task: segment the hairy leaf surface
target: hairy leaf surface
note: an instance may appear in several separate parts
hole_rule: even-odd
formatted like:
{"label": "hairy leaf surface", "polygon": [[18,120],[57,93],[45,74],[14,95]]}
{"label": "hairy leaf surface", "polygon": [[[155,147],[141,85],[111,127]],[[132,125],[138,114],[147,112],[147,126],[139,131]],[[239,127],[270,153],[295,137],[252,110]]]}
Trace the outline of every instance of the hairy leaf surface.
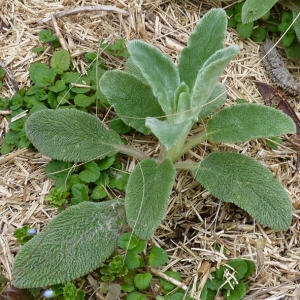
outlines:
{"label": "hairy leaf surface", "polygon": [[145,117],[156,117],[165,115],[160,106],[155,96],[153,95],[151,87],[135,76],[125,72],[115,70],[106,72],[101,78],[99,82],[101,91],[119,115],[123,122],[141,132],[148,135],[151,131],[145,125]]}
{"label": "hairy leaf surface", "polygon": [[226,89],[224,85],[222,83],[218,82],[214,89],[212,93],[207,100],[199,115],[200,120],[201,119],[203,119],[206,117],[214,111],[220,107],[225,103],[227,95],[226,93]]}
{"label": "hairy leaf surface", "polygon": [[193,173],[195,178],[198,181],[216,197],[221,200],[227,202],[231,202],[237,205],[246,211],[254,218],[262,224],[271,228],[278,230],[284,230],[288,229],[291,223],[292,215],[292,209],[291,202],[284,189],[279,182],[269,170],[258,162],[244,155],[230,152],[217,152],[211,154],[200,163]]}
{"label": "hairy leaf surface", "polygon": [[192,123],[189,119],[179,124],[174,124],[170,125],[169,123],[165,121],[161,121],[155,118],[147,118],[146,121],[146,126],[150,128],[151,130],[159,140],[166,148],[168,150],[175,146],[180,140],[182,137],[184,135],[190,130]]}
{"label": "hairy leaf surface", "polygon": [[124,203],[117,199],[98,203],[88,202],[84,202],[69,208],[61,213],[46,226],[41,233],[25,244],[19,252],[16,259],[13,270],[14,278],[13,284],[17,287],[22,288],[31,288],[64,283],[84,275],[94,270],[112,254],[117,244],[117,240],[122,231],[126,222],[125,217]]}
{"label": "hairy leaf surface", "polygon": [[146,84],[148,85],[148,83],[146,79],[144,77],[141,71],[134,63],[131,57],[129,57],[126,62],[125,65],[124,71],[128,73],[137,77]]}
{"label": "hairy leaf surface", "polygon": [[262,1],[254,0],[246,0],[242,8],[242,15],[241,15],[243,24],[244,23],[246,23],[254,21],[260,18],[267,13],[278,0],[266,0]]}
{"label": "hairy leaf surface", "polygon": [[122,144],[120,137],[112,130],[107,130],[98,118],[90,114],[74,109],[66,109],[50,110],[46,109],[38,111],[30,116],[26,122],[25,127],[27,136],[34,146],[42,153],[55,159],[64,161],[77,162],[81,162],[114,155],[118,152],[118,145]]}
{"label": "hairy leaf surface", "polygon": [[168,115],[175,113],[174,100],[174,92],[180,84],[179,74],[177,68],[171,58],[152,45],[139,40],[128,41],[128,51],[133,62],[140,70],[144,77],[152,88],[154,96],[157,98],[163,110]]}
{"label": "hairy leaf surface", "polygon": [[197,118],[200,113],[208,99],[214,90],[218,82],[219,78],[222,73],[224,69],[231,59],[235,57],[239,53],[239,49],[235,46],[232,46],[219,50],[212,55],[204,64],[197,76],[191,99],[191,108],[195,108],[195,112],[194,110],[193,113]]}
{"label": "hairy leaf surface", "polygon": [[183,49],[180,55],[178,67],[181,81],[185,82],[189,87],[192,90],[198,73],[206,60],[213,54],[224,46],[227,22],[227,17],[225,11],[222,9],[212,9],[204,15],[188,39],[187,47]]}
{"label": "hairy leaf surface", "polygon": [[277,136],[282,134],[295,133],[296,129],[294,123],[290,117],[275,108],[257,104],[244,104],[236,105],[223,109],[212,116],[212,118],[208,121],[207,128],[208,135],[213,142],[243,142],[250,139],[269,137]]}
{"label": "hairy leaf surface", "polygon": [[176,173],[174,166],[169,159],[165,159],[159,166],[153,159],[145,159],[135,167],[128,181],[126,191],[125,204],[127,219],[128,223],[133,230],[134,234],[140,238],[145,240],[151,237],[163,218],[166,212],[171,191]]}

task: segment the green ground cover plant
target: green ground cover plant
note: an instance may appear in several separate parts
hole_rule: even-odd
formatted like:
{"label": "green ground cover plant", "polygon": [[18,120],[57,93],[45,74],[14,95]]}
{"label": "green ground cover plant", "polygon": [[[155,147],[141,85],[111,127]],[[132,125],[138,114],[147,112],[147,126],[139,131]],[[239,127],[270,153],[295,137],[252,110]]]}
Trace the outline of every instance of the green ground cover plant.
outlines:
{"label": "green ground cover plant", "polygon": [[[78,173],[71,189],[78,184],[78,178],[84,182],[96,182],[101,174],[99,164],[104,161],[115,161],[114,156],[120,153],[137,158],[140,162],[129,176],[125,189],[125,196],[101,202],[77,201],[82,198],[84,187],[80,186],[74,205],[63,211],[38,234],[25,244],[17,255],[13,272],[14,277],[13,284],[19,288],[34,288],[65,283],[84,275],[99,267],[114,253],[120,236],[128,225],[139,239],[146,240],[152,236],[165,215],[177,170],[190,170],[197,181],[217,198],[226,202],[234,203],[245,210],[260,223],[278,230],[285,230],[290,226],[292,215],[291,203],[284,189],[269,170],[250,157],[235,152],[212,152],[200,162],[184,161],[184,154],[203,141],[220,142],[243,142],[251,139],[271,137],[295,132],[295,125],[290,118],[274,108],[248,103],[239,104],[218,110],[226,102],[226,90],[219,78],[227,64],[240,53],[236,46],[224,47],[227,19],[226,13],[221,9],[213,9],[204,16],[189,39],[187,47],[180,54],[178,66],[169,57],[153,46],[138,40],[128,42],[129,58],[126,63],[124,71],[116,70],[103,72],[99,82],[95,81],[94,98],[111,105],[124,124],[144,134],[155,134],[160,144],[160,153],[157,159],[148,157],[141,150],[125,144],[117,132],[106,127],[97,117],[85,111],[91,103],[81,106],[70,96],[67,100],[79,109],[61,107],[65,94],[61,95],[55,107],[44,107],[33,112],[25,122],[25,132],[28,139],[40,152],[66,164],[63,168],[70,169],[69,162],[84,163],[84,167]],[[53,86],[52,80],[48,80],[50,75],[64,73],[66,65],[55,62],[50,68],[41,67],[48,74],[40,85]],[[57,190],[48,196],[49,202],[59,207],[63,206],[68,190],[59,190],[62,186],[57,186]],[[200,122],[204,124],[202,132],[195,136],[189,136],[190,130]],[[84,201],[90,197],[89,192],[84,194]],[[36,83],[42,79],[31,76]],[[65,52],[60,52],[59,56],[67,57]],[[87,85],[86,81],[80,83]]]}
{"label": "green ground cover plant", "polygon": [[[300,10],[300,1],[297,0],[293,1],[289,1],[267,0],[262,2],[258,0],[245,0],[229,7],[226,11],[230,19],[229,22],[229,27],[234,27],[242,38],[250,38],[257,42],[261,42],[265,39],[267,32],[274,32],[278,34],[287,54],[292,58],[296,58],[300,57],[300,20],[298,17]],[[271,10],[275,4],[281,5],[282,14],[280,14],[276,11]],[[228,5],[228,0],[224,2]]]}

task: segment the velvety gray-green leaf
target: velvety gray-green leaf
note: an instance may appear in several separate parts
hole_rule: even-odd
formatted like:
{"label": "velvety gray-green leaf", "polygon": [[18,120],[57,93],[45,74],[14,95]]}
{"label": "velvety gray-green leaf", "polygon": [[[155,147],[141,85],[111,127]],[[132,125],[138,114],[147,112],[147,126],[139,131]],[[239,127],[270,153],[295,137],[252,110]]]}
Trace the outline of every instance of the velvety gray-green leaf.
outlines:
{"label": "velvety gray-green leaf", "polygon": [[143,77],[143,75],[141,71],[133,62],[131,57],[129,57],[126,62],[125,65],[124,71],[128,73],[137,77],[146,84],[148,85],[148,84],[147,80]]}
{"label": "velvety gray-green leaf", "polygon": [[212,9],[203,16],[191,35],[190,36],[187,43],[187,47],[183,49],[180,55],[178,67],[181,81],[185,82],[189,87],[191,91],[198,73],[206,60],[219,49],[223,48],[225,40],[227,21],[227,17],[225,11],[222,9]]}
{"label": "velvety gray-green leaf", "polygon": [[135,167],[128,181],[126,190],[125,205],[128,224],[136,235],[140,238],[145,240],[151,237],[163,218],[166,212],[176,172],[173,165],[169,159],[165,159],[161,164],[157,164],[153,159],[145,159]]}
{"label": "velvety gray-green leaf", "polygon": [[145,125],[145,117],[152,117],[165,116],[155,96],[153,95],[151,87],[135,76],[125,72],[117,70],[106,72],[101,78],[99,82],[100,88],[102,92],[118,114],[121,119],[128,125],[145,134],[149,134],[151,131]]}
{"label": "velvety gray-green leaf", "polygon": [[146,121],[146,126],[150,128],[153,133],[166,148],[168,150],[175,146],[182,137],[188,133],[191,128],[192,124],[190,120],[187,120],[179,124],[170,124],[166,121],[161,121],[155,118],[147,118]]}
{"label": "velvety gray-green leaf", "polygon": [[133,62],[140,70],[144,77],[152,88],[154,96],[157,98],[164,112],[168,115],[175,113],[174,102],[174,92],[180,84],[179,74],[177,68],[171,58],[152,45],[139,40],[133,40],[128,42],[128,51]]}
{"label": "velvety gray-green leaf", "polygon": [[212,116],[207,125],[207,132],[210,139],[214,142],[243,142],[250,139],[270,137],[276,136],[289,133],[295,133],[295,125],[291,118],[275,108],[257,104],[244,104],[236,105],[223,109]]}
{"label": "velvety gray-green leaf", "polygon": [[36,236],[22,247],[18,254],[14,264],[13,273],[13,285],[19,288],[29,288],[42,287],[67,282],[80,277],[94,270],[112,254],[116,247],[118,238],[121,233],[126,222],[124,205],[123,201],[114,200],[97,203],[89,202],[84,202],[69,208],[61,213],[56,217]]}
{"label": "velvety gray-green leaf", "polygon": [[64,161],[77,162],[81,162],[114,155],[118,152],[118,145],[122,144],[120,137],[112,130],[107,130],[98,118],[90,114],[74,109],[64,109],[52,110],[45,109],[36,112],[30,116],[26,122],[25,127],[26,133],[29,139],[36,148],[42,153],[55,159]]}
{"label": "velvety gray-green leaf", "polygon": [[222,83],[218,82],[214,89],[212,93],[207,100],[199,115],[199,119],[203,119],[206,117],[214,111],[219,108],[225,103],[227,95],[226,94],[226,89],[224,85]]}
{"label": "velvety gray-green leaf", "polygon": [[227,202],[232,202],[246,211],[259,222],[264,225],[277,230],[285,230],[289,228],[292,218],[292,208],[290,199],[284,189],[279,182],[269,170],[261,164],[253,159],[241,154],[229,152],[216,152],[211,154],[201,162],[198,167],[193,173],[197,181],[198,181],[216,197],[221,200]]}
{"label": "velvety gray-green leaf", "polygon": [[207,100],[214,90],[223,71],[226,66],[230,61],[234,57],[239,54],[239,49],[235,46],[229,46],[229,47],[219,50],[212,55],[204,64],[197,76],[196,80],[192,94],[191,101],[191,107],[196,108],[193,113],[198,116]]}
{"label": "velvety gray-green leaf", "polygon": [[266,14],[273,6],[279,0],[266,0],[262,1],[254,0],[246,0],[242,8],[242,22],[245,23],[251,22],[256,20],[260,18]]}

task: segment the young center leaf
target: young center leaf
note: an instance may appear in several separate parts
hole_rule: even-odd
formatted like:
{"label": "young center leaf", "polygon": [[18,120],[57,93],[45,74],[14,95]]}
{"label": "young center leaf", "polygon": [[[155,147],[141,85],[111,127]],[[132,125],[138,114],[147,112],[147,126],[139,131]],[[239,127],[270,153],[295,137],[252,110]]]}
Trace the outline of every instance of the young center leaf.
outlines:
{"label": "young center leaf", "polygon": [[277,230],[285,230],[289,228],[292,218],[292,208],[290,199],[282,186],[270,171],[258,162],[244,155],[230,152],[217,152],[211,154],[201,162],[193,172],[195,179],[198,181],[216,197],[221,200],[227,202],[232,202],[246,211],[259,222],[264,225]]}
{"label": "young center leaf", "polygon": [[295,133],[296,129],[294,123],[290,117],[275,108],[257,104],[250,104],[246,103],[232,106],[224,109],[214,114],[207,124],[207,133],[212,142],[243,142],[250,139],[270,137],[276,136],[289,133]]}
{"label": "young center leaf", "polygon": [[235,56],[239,54],[239,49],[235,46],[231,46],[219,50],[212,55],[204,64],[197,76],[194,87],[192,92],[191,101],[191,108],[195,109],[193,112],[194,118],[198,119],[198,116],[203,108],[208,99],[214,90],[223,71],[226,66]]}
{"label": "young center leaf", "polygon": [[152,45],[139,40],[128,41],[128,51],[133,62],[140,70],[144,77],[152,88],[154,96],[157,98],[163,110],[167,116],[175,113],[174,100],[174,92],[180,84],[178,70],[171,58]]}
{"label": "young center leaf", "polygon": [[158,164],[152,159],[145,159],[135,167],[128,181],[126,190],[125,205],[128,224],[132,228],[135,235],[142,239],[147,239],[151,237],[166,213],[170,195],[176,173],[174,166],[169,159],[165,159],[162,163]]}
{"label": "young center leaf", "polygon": [[227,95],[226,93],[226,89],[224,85],[222,83],[218,82],[210,96],[207,100],[199,115],[199,119],[203,119],[220,107],[225,103]]}
{"label": "young center leaf", "polygon": [[186,120],[183,122],[179,124],[174,124],[170,125],[167,121],[161,121],[155,118],[147,118],[146,121],[146,126],[150,128],[151,130],[159,140],[166,148],[168,150],[175,146],[181,139],[184,135],[185,137],[191,128],[192,124],[191,120]]}
{"label": "young center leaf", "polygon": [[44,154],[58,160],[74,162],[81,162],[114,155],[118,152],[118,145],[122,144],[120,137],[112,130],[107,130],[98,118],[90,114],[74,109],[64,109],[52,110],[45,109],[36,112],[29,117],[25,124],[25,128],[28,138],[39,151]]}
{"label": "young center leaf", "polygon": [[22,247],[16,258],[13,270],[13,274],[14,278],[13,285],[19,288],[32,288],[64,283],[84,275],[94,270],[112,254],[116,247],[118,238],[121,233],[126,222],[124,206],[124,202],[117,199],[98,203],[88,202],[84,202],[69,208],[61,213],[46,226],[41,233],[36,236]]}
{"label": "young center leaf", "polygon": [[185,82],[189,87],[192,90],[198,73],[206,60],[218,50],[223,48],[225,39],[227,20],[226,12],[222,9],[211,9],[208,13],[203,16],[193,32],[190,36],[187,43],[187,47],[182,50],[179,59],[178,68],[181,81]]}
{"label": "young center leaf", "polygon": [[126,124],[145,134],[149,134],[151,130],[145,126],[145,121],[146,117],[160,117],[165,115],[161,108],[149,85],[135,76],[125,72],[117,70],[113,70],[105,73],[101,78],[99,82],[100,88],[102,92],[123,121]]}

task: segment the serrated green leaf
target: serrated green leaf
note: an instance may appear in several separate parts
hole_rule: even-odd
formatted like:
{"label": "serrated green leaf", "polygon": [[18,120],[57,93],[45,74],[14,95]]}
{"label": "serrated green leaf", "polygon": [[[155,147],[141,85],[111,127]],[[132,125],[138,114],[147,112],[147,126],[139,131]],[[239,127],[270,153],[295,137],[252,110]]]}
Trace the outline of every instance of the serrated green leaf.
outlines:
{"label": "serrated green leaf", "polygon": [[159,247],[156,246],[152,247],[152,248],[148,257],[148,264],[151,266],[155,267],[160,266],[164,264],[168,261],[168,255],[166,252],[166,251]]}
{"label": "serrated green leaf", "polygon": [[69,173],[70,176],[70,170],[72,166],[72,164],[67,162],[64,162],[56,160],[51,160],[47,165],[45,169],[46,176],[54,180],[58,180],[58,178],[63,177],[65,181]]}
{"label": "serrated green leaf", "polygon": [[244,23],[238,23],[236,29],[239,35],[243,38],[248,38],[252,35],[254,26],[254,22],[249,22],[251,23],[242,24]]}
{"label": "serrated green leaf", "polygon": [[43,42],[52,42],[57,39],[57,36],[53,35],[51,31],[49,30],[41,30],[40,32],[39,30],[38,36],[39,34],[39,39]]}
{"label": "serrated green leaf", "polygon": [[116,172],[112,171],[110,172],[112,176],[109,183],[109,187],[112,188],[116,188],[122,191],[123,190],[125,189],[127,183],[129,178],[129,174],[124,172]]}
{"label": "serrated green leaf", "polygon": [[[238,281],[242,279],[245,275],[248,269],[247,264],[244,260],[240,259],[235,259],[230,261],[225,265],[227,265],[231,266],[234,270],[235,271],[234,274],[235,277]],[[232,273],[232,271],[230,270],[228,271]]]}
{"label": "serrated green leaf", "polygon": [[136,287],[140,290],[144,290],[148,288],[151,282],[152,278],[152,274],[147,272],[148,273],[141,274],[137,274],[134,278],[134,283]]}
{"label": "serrated green leaf", "polygon": [[[127,47],[133,62],[140,70],[150,86],[152,87],[153,94],[157,99],[162,109],[167,116],[171,115],[175,113],[174,100],[174,92],[180,84],[179,73],[174,63],[171,58],[152,45],[139,40],[133,40],[128,42]],[[173,119],[173,116],[169,117]]]}
{"label": "serrated green leaf", "polygon": [[83,94],[79,94],[74,97],[74,101],[75,105],[82,107],[86,107],[92,104],[95,100],[95,96],[87,96]]}
{"label": "serrated green leaf", "polygon": [[264,225],[277,230],[285,230],[289,228],[292,217],[292,211],[291,202],[286,192],[279,182],[269,170],[258,162],[251,158],[241,154],[228,152],[217,152],[211,154],[201,162],[198,167],[193,172],[195,179],[201,183],[206,188],[216,197],[221,200],[227,202],[232,202],[246,211],[259,222]]}
{"label": "serrated green leaf", "polygon": [[199,119],[203,119],[220,107],[225,103],[227,97],[226,90],[225,86],[222,83],[218,82],[215,88],[212,93],[207,100],[199,115]]}
{"label": "serrated green leaf", "polygon": [[117,70],[106,72],[99,81],[100,88],[102,92],[118,114],[121,119],[128,125],[145,134],[149,134],[150,130],[145,125],[145,121],[146,117],[154,117],[165,116],[155,96],[153,95],[151,87],[133,75]]}
{"label": "serrated green leaf", "polygon": [[68,70],[70,65],[70,55],[68,51],[64,49],[63,49],[56,51],[50,61],[50,63],[51,67],[55,69],[58,74],[62,74],[63,72]]}
{"label": "serrated green leaf", "polygon": [[116,116],[111,119],[109,124],[109,128],[113,130],[119,134],[124,134],[130,132],[132,128],[124,123],[118,116]]}
{"label": "serrated green leaf", "polygon": [[144,296],[135,291],[130,293],[129,293],[127,297],[126,296],[126,300],[146,300],[148,299]]}
{"label": "serrated green leaf", "polygon": [[267,31],[266,32],[266,28],[262,27],[259,27],[254,29],[251,35],[251,39],[256,42],[263,42],[265,40]]}
{"label": "serrated green leaf", "polygon": [[139,239],[137,244],[136,247],[134,247],[131,251],[137,254],[139,254],[145,250],[147,243],[147,241],[145,240]]}
{"label": "serrated green leaf", "polygon": [[138,268],[140,265],[140,256],[136,254],[136,253],[132,251],[128,251],[126,254],[125,259],[125,266],[130,270],[132,270]]}
{"label": "serrated green leaf", "polygon": [[284,47],[289,47],[291,45],[295,38],[295,33],[291,33],[287,32],[288,33],[284,34],[281,40],[282,43]]}
{"label": "serrated green leaf", "polygon": [[38,87],[44,87],[52,85],[55,79],[56,73],[55,69],[51,68],[49,70],[49,67],[42,63],[38,62],[32,64],[29,68],[29,75],[32,82]]}
{"label": "serrated green leaf", "polygon": [[59,81],[56,81],[55,85],[53,86],[48,87],[49,90],[55,92],[55,93],[63,91],[66,87],[65,83],[61,80],[57,80]]}
{"label": "serrated green leaf", "polygon": [[192,122],[189,120],[187,120],[181,123],[177,124],[170,124],[166,121],[160,121],[159,119],[153,118],[147,118],[145,123],[147,127],[149,127],[154,134],[159,140],[166,148],[168,150],[175,146],[181,139],[190,130],[192,126]]}
{"label": "serrated green leaf", "polygon": [[119,237],[118,242],[119,247],[125,250],[130,250],[136,247],[138,243],[138,238],[133,233],[129,232],[125,233],[124,233]]}
{"label": "serrated green leaf", "polygon": [[255,269],[255,263],[253,261],[249,260],[243,260],[246,262],[247,266],[247,271],[244,275],[244,278],[248,278],[250,275],[254,273]]}
{"label": "serrated green leaf", "polygon": [[240,281],[235,287],[232,291],[231,289],[228,295],[228,290],[223,290],[223,296],[228,300],[239,300],[243,299],[246,294],[247,288],[247,287],[243,281]]}
{"label": "serrated green leaf", "polygon": [[3,141],[2,140],[1,149],[1,154],[4,155],[9,153],[14,149],[15,145],[13,144],[9,144],[5,141],[5,137]]}
{"label": "serrated green leaf", "polygon": [[145,159],[135,167],[128,181],[126,191],[125,204],[128,223],[138,237],[145,240],[152,236],[154,232],[163,218],[167,209],[169,197],[171,192],[176,172],[174,167],[170,160],[166,158],[159,166],[153,159]]}
{"label": "serrated green leaf", "polygon": [[218,50],[219,50],[223,47],[225,40],[227,19],[225,11],[221,9],[212,9],[203,16],[191,35],[188,40],[187,47],[182,50],[179,59],[178,68],[181,81],[185,82],[189,87],[192,92],[194,85],[198,73],[206,60]]}
{"label": "serrated green leaf", "polygon": [[80,76],[80,73],[76,72],[66,72],[61,75],[61,79],[66,83],[75,83]]}
{"label": "serrated green leaf", "polygon": [[113,164],[116,160],[116,156],[109,156],[111,157],[107,157],[97,162],[97,166],[98,166],[100,171],[107,170],[110,166],[114,165]]}
{"label": "serrated green leaf", "polygon": [[103,186],[99,186],[99,185],[95,187],[91,195],[91,198],[95,200],[102,199],[106,197],[108,195],[106,191]]}
{"label": "serrated green leaf", "polygon": [[266,0],[259,2],[256,0],[246,0],[242,8],[242,22],[245,23],[251,22],[256,20],[260,18],[266,14],[273,6],[279,0]]}
{"label": "serrated green leaf", "polygon": [[88,183],[93,182],[94,182],[99,178],[100,174],[100,169],[95,161],[91,161],[84,164],[84,166],[85,170],[81,171],[79,174],[79,178],[83,181]]}
{"label": "serrated green leaf", "polygon": [[89,190],[87,185],[83,184],[74,184],[71,189],[73,196],[71,200],[71,203],[74,205],[85,201],[89,201],[89,196],[88,194]]}
{"label": "serrated green leaf", "polygon": [[27,135],[29,139],[38,150],[44,154],[58,160],[79,162],[91,160],[98,158],[103,158],[107,156],[115,155],[118,151],[118,145],[123,144],[120,138],[113,130],[107,130],[98,118],[90,114],[74,109],[60,109],[58,110],[41,110],[31,115],[28,119],[25,125]]}
{"label": "serrated green leaf", "polygon": [[13,283],[15,287],[24,288],[41,287],[60,283],[64,283],[87,274],[95,269],[110,256],[115,249],[118,238],[126,222],[123,202],[116,199],[99,203],[85,202],[69,208],[61,213],[56,217],[44,228],[42,232],[25,244],[19,252],[15,261],[13,270],[14,278]]}
{"label": "serrated green leaf", "polygon": [[191,98],[191,108],[194,108],[193,113],[195,119],[198,120],[198,116],[203,108],[208,99],[214,90],[218,82],[219,78],[223,71],[225,67],[229,62],[233,58],[239,53],[239,49],[235,46],[229,46],[229,47],[216,51],[204,64],[197,76]]}
{"label": "serrated green leaf", "polygon": [[229,107],[222,110],[213,115],[211,119],[208,121],[207,128],[208,135],[213,142],[243,142],[250,139],[267,137],[290,133],[295,133],[295,125],[291,118],[277,109],[270,107],[252,103],[254,104],[241,104]]}

